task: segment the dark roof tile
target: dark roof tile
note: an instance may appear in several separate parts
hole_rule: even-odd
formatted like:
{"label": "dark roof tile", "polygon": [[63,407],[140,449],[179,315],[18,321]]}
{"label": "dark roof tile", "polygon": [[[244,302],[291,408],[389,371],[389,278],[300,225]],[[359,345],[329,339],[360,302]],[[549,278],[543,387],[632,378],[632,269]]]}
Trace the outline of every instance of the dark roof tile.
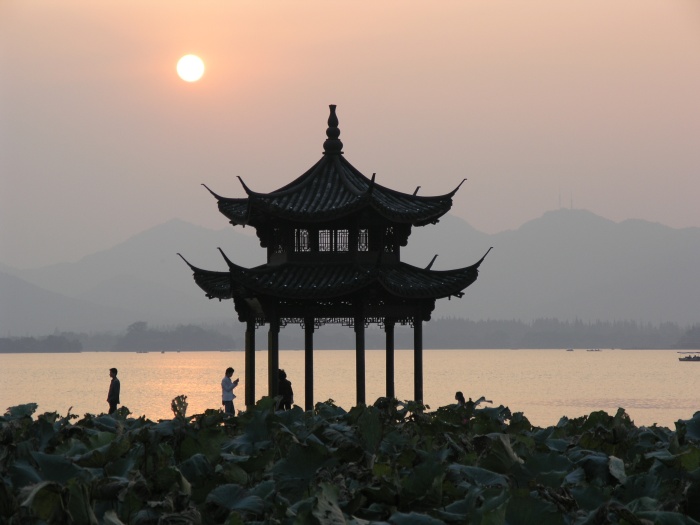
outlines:
{"label": "dark roof tile", "polygon": [[243,268],[228,261],[230,272],[216,272],[200,269],[191,265],[196,282],[210,298],[228,299],[234,296],[246,298],[265,296],[287,299],[325,299],[353,294],[373,285],[379,285],[392,295],[401,298],[441,298],[451,296],[461,297],[462,291],[476,280],[481,260],[472,266],[448,271],[437,271],[419,268],[403,263],[392,266],[368,267],[355,264],[328,264],[315,266],[291,263],[275,266],[264,265],[254,268]]}

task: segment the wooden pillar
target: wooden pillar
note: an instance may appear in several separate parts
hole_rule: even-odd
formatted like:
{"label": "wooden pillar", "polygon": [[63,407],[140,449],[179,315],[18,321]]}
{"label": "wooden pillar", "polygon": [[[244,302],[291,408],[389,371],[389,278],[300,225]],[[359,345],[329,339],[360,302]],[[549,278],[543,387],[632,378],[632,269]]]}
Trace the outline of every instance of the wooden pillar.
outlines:
{"label": "wooden pillar", "polygon": [[423,402],[423,348],[422,325],[422,321],[417,315],[414,319],[414,400],[421,403]]}
{"label": "wooden pillar", "polygon": [[304,320],[305,326],[305,410],[312,410],[314,405],[313,400],[313,379],[314,373],[313,350],[314,318],[313,317],[309,317]]}
{"label": "wooden pillar", "polygon": [[279,359],[279,335],[280,327],[279,318],[275,315],[270,319],[268,337],[268,396],[275,397],[278,393],[278,381]]}
{"label": "wooden pillar", "polygon": [[384,323],[386,338],[386,398],[395,398],[395,384],[394,380],[395,368],[394,364],[395,336],[394,338],[395,321],[387,318]]}
{"label": "wooden pillar", "polygon": [[245,337],[245,404],[248,409],[252,408],[255,403],[255,319],[248,319]]}
{"label": "wooden pillar", "polygon": [[366,403],[365,396],[366,392],[365,379],[365,331],[364,316],[355,316],[354,325],[356,337],[356,397],[357,405],[364,404]]}

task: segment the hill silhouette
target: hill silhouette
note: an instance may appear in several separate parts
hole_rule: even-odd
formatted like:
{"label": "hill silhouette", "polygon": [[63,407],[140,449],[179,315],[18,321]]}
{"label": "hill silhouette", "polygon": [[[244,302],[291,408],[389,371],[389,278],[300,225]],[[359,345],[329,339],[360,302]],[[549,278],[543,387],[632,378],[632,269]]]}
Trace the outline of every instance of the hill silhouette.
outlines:
{"label": "hill silhouette", "polygon": [[674,229],[641,220],[629,220],[617,223],[583,210],[558,209],[547,213],[516,230],[487,235],[477,232],[462,220],[452,216],[445,217],[438,225],[415,230],[402,254],[403,259],[428,259],[438,253],[433,270],[468,265],[479,258],[490,245],[495,247],[481,266],[479,278],[467,291],[462,300],[439,301],[434,316],[454,316],[472,319],[513,319],[528,321],[543,318],[557,318],[561,320],[606,321],[630,320],[647,323],[674,322],[684,325],[700,322],[700,279],[696,276],[700,263],[700,228]]}
{"label": "hill silhouette", "polygon": [[[448,214],[436,225],[414,228],[407,247],[402,249],[402,260],[424,268],[436,253],[438,257],[432,268],[438,270],[466,266],[475,263],[491,246],[495,247],[481,266],[479,280],[466,291],[463,299],[439,300],[433,318],[464,318],[474,320],[520,320],[526,322],[544,318],[586,322],[630,320],[643,323],[672,322],[687,326],[700,322],[700,279],[696,278],[700,262],[700,228],[675,229],[637,219],[616,223],[582,210],[559,209],[547,213],[515,230],[488,235],[478,231],[457,217]],[[265,262],[265,252],[252,232],[230,227],[214,231],[175,219],[134,236],[109,250],[97,252],[72,263],[63,263],[35,269],[19,270],[3,266],[0,275],[0,335],[5,336],[41,335],[58,331],[91,332],[120,329],[140,320],[153,326],[183,324],[237,322],[232,304],[208,300],[194,283],[189,269],[176,254],[181,253],[194,265],[213,270],[226,270],[226,264],[216,248],[220,246],[235,263],[252,267]]]}

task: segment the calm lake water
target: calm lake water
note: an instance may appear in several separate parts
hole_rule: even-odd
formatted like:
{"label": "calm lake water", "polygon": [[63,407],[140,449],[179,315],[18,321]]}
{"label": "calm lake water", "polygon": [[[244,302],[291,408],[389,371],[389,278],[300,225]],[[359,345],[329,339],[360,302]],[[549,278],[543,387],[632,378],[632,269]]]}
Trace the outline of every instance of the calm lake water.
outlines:
{"label": "calm lake water", "polygon": [[[612,414],[622,406],[638,426],[656,424],[672,428],[678,419],[689,419],[700,407],[700,363],[679,363],[677,352],[668,350],[602,350],[598,352],[554,350],[425,350],[424,355],[424,402],[433,409],[453,403],[455,391],[460,390],[469,398],[477,399],[482,395],[493,402],[493,406],[506,405],[513,412],[522,412],[535,425],[544,427],[556,424],[562,416],[578,417],[600,409]],[[121,402],[136,416],[144,415],[152,420],[173,418],[169,403],[176,395],[188,395],[188,416],[211,408],[220,408],[220,382],[226,367],[233,366],[241,382],[237,389],[236,410],[244,408],[244,352],[170,352],[162,353],[84,352],[71,354],[0,354],[0,409],[29,402],[39,403],[39,413],[55,411],[65,415],[72,406],[71,412],[81,416],[86,413],[99,414],[107,409],[106,397],[110,379],[108,373],[110,367],[118,367],[122,393]],[[351,350],[315,350],[314,402],[333,399],[336,404],[348,410],[355,404],[355,353]],[[367,350],[366,398],[369,404],[384,394],[385,376],[385,353],[380,350]],[[280,367],[285,369],[295,391],[295,402],[304,407],[304,351],[280,351]],[[413,354],[411,350],[397,350],[395,360],[395,388],[397,398],[404,400],[413,397]],[[257,351],[256,399],[267,393],[267,351]]]}

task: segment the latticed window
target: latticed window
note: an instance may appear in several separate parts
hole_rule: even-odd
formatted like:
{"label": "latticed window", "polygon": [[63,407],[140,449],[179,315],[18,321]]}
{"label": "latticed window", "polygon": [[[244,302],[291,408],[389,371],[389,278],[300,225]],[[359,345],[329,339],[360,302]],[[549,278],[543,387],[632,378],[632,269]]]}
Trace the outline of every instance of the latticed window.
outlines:
{"label": "latticed window", "polygon": [[308,252],[311,250],[310,241],[309,230],[305,229],[295,229],[294,246],[295,252]]}
{"label": "latticed window", "polygon": [[272,249],[273,253],[284,253],[284,249],[283,236],[281,229],[274,227],[272,237]]}
{"label": "latticed window", "polygon": [[319,243],[318,252],[349,252],[349,230],[344,229],[342,230],[319,230],[319,235],[318,237]]}
{"label": "latticed window", "polygon": [[395,234],[393,226],[388,226],[385,231],[384,240],[384,253],[394,253],[396,248]]}
{"label": "latticed window", "polygon": [[365,252],[369,251],[369,233],[368,229],[360,229],[358,232],[358,241],[357,248],[358,252]]}
{"label": "latticed window", "polygon": [[332,234],[332,230],[319,230],[319,252],[326,252],[333,251]]}
{"label": "latticed window", "polygon": [[349,231],[346,229],[336,230],[336,251],[341,252],[349,252]]}

